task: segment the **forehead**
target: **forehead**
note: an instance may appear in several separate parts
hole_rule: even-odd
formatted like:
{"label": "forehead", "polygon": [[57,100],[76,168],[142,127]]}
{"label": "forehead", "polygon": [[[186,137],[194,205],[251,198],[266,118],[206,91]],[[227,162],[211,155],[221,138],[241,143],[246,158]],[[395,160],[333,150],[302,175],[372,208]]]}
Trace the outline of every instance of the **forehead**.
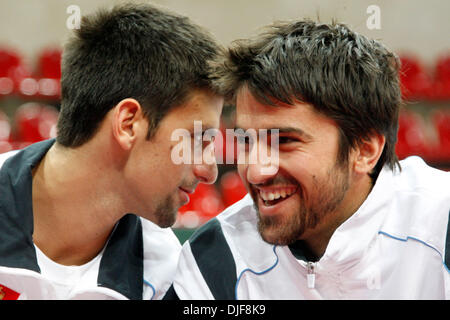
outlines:
{"label": "forehead", "polygon": [[266,129],[287,127],[298,128],[311,133],[327,126],[332,126],[336,127],[336,123],[331,119],[316,111],[312,105],[305,103],[298,102],[293,105],[289,105],[280,103],[275,106],[264,104],[260,102],[252,95],[248,89],[244,88],[238,92],[236,99],[236,127],[247,129],[251,128],[256,129]]}
{"label": "forehead", "polygon": [[223,105],[223,97],[217,95],[207,90],[193,90],[189,95],[186,101],[179,106],[175,107],[164,117],[163,121],[166,126],[177,126],[181,128],[186,128],[194,125],[194,121],[202,121],[202,125],[217,128],[220,123],[220,117]]}

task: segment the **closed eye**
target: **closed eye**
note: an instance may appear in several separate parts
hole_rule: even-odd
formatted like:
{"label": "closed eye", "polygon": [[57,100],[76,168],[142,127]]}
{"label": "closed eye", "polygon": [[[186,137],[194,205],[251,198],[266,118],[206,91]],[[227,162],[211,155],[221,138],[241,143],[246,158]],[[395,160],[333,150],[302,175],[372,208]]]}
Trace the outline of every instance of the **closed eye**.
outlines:
{"label": "closed eye", "polygon": [[280,136],[279,139],[279,144],[285,144],[295,142],[299,142],[299,140],[295,138],[284,136]]}

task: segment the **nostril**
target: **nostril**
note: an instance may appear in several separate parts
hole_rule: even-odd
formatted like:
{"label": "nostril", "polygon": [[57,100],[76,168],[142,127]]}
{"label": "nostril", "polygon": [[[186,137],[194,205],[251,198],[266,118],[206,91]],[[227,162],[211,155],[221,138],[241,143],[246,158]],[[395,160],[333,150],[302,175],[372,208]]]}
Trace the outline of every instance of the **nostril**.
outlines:
{"label": "nostril", "polygon": [[215,182],[218,176],[218,170],[216,165],[199,165],[201,166],[196,166],[195,170],[194,168],[194,173],[197,179],[201,182],[207,184],[211,184]]}

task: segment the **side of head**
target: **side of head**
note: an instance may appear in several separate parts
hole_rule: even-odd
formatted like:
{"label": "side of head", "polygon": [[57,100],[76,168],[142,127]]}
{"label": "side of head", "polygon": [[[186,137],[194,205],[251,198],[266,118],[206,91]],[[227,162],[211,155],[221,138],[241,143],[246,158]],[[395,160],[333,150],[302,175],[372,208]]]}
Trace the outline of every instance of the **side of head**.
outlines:
{"label": "side of head", "polygon": [[74,34],[65,47],[62,60],[62,99],[58,127],[57,142],[65,148],[93,147],[88,150],[106,163],[105,168],[113,168],[107,179],[113,179],[114,192],[121,194],[122,207],[117,209],[143,216],[161,226],[167,227],[174,223],[178,208],[188,201],[188,193],[192,193],[199,181],[212,184],[217,176],[217,164],[175,164],[171,159],[171,151],[177,144],[172,139],[173,132],[179,128],[187,132],[194,132],[194,120],[201,121],[205,127],[217,128],[219,124],[223,98],[213,86],[210,77],[209,61],[216,59],[222,52],[220,47],[208,33],[185,17],[159,9],[147,4],[124,4],[83,17],[80,28]]}
{"label": "side of head", "polygon": [[57,142],[66,147],[76,147],[82,145],[93,137],[108,112],[124,99],[131,98],[137,101],[149,123],[148,138],[153,136],[162,118],[174,107],[182,104],[187,99],[190,92],[196,89],[206,89],[214,91],[209,78],[209,69],[207,61],[214,59],[221,50],[210,35],[200,27],[192,23],[188,18],[171,13],[147,4],[126,4],[116,6],[110,10],[101,10],[94,14],[82,18],[80,29],[74,30],[74,34],[65,46],[62,59],[62,96],[60,118],[59,116]]}
{"label": "side of head", "polygon": [[275,105],[280,102],[292,105],[297,101],[310,104],[320,113],[334,120],[340,129],[338,162],[345,162],[350,151],[375,134],[385,136],[384,150],[370,175],[374,179],[386,163],[392,170],[398,162],[395,152],[395,145],[397,137],[399,108],[401,103],[401,96],[398,77],[399,58],[378,42],[367,38],[351,30],[344,24],[321,24],[310,21],[276,23],[268,27],[267,31],[254,40],[239,41],[228,51],[226,59],[216,66],[217,84],[231,101],[235,101],[237,92],[245,86],[258,101],[267,105]]}

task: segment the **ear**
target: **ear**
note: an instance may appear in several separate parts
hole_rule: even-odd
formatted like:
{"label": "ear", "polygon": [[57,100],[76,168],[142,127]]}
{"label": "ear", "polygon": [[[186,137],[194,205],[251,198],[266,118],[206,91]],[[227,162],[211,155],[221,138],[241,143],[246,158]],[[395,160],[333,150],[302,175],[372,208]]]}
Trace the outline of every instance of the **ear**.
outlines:
{"label": "ear", "polygon": [[127,150],[131,149],[137,138],[139,131],[139,126],[143,118],[143,114],[142,109],[138,101],[132,98],[128,98],[121,101],[114,107],[112,121],[112,128],[113,134],[115,138],[118,143],[123,149]]}
{"label": "ear", "polygon": [[369,138],[364,140],[358,145],[355,156],[354,168],[355,172],[365,174],[369,174],[375,167],[381,155],[384,148],[385,142],[385,136],[381,134],[377,133],[372,133]]}

